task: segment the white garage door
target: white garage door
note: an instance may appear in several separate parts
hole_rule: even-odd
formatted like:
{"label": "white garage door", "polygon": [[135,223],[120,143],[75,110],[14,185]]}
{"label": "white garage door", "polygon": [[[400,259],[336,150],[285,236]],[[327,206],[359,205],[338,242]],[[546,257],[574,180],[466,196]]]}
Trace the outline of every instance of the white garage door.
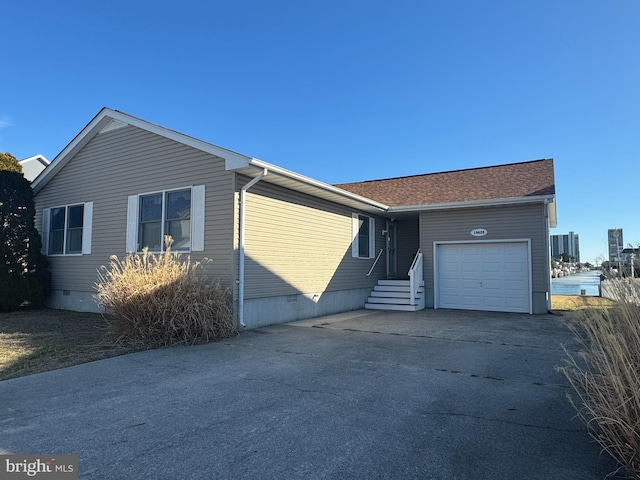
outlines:
{"label": "white garage door", "polygon": [[445,308],[530,313],[530,299],[528,242],[513,242],[511,243],[490,243],[444,244],[438,245],[436,250],[437,274],[437,308]]}

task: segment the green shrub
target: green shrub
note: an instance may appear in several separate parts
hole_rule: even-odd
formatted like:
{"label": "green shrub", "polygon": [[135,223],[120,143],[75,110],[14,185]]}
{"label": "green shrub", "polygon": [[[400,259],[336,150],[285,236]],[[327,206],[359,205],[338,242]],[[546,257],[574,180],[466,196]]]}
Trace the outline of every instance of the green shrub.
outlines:
{"label": "green shrub", "polygon": [[578,355],[572,355],[564,348],[568,358],[566,364],[560,368],[571,384],[575,394],[569,398],[581,418],[587,425],[592,436],[627,472],[633,478],[640,480],[640,287],[638,283],[621,280],[613,280],[617,301],[612,308],[583,310],[571,324],[580,348]]}
{"label": "green shrub", "polygon": [[202,263],[191,261],[190,256],[183,260],[179,254],[171,252],[169,239],[166,254],[152,254],[145,249],[142,254],[130,254],[122,261],[112,255],[109,268],[103,266],[98,278],[95,300],[115,315],[114,326],[120,339],[138,341],[148,346],[164,346],[180,344],[195,344],[227,338],[235,334],[230,293],[229,289],[207,279],[203,272]]}
{"label": "green shrub", "polygon": [[[32,306],[39,306],[44,302],[50,290],[51,279],[46,257],[41,253],[41,237],[34,224],[35,209],[31,185],[20,172],[6,169],[11,165],[0,164],[0,311],[13,310],[26,303]],[[4,161],[8,162],[8,154],[0,154]],[[21,168],[16,159],[15,163]]]}

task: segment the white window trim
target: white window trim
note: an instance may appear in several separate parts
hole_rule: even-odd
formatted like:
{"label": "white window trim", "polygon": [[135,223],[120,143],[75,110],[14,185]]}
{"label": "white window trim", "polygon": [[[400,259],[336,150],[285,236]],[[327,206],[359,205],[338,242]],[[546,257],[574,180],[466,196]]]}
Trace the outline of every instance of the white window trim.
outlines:
{"label": "white window trim", "polygon": [[205,185],[197,185],[192,187],[191,196],[191,252],[205,251]]}
{"label": "white window trim", "polygon": [[[43,209],[42,218],[42,251],[45,256],[79,256],[91,254],[92,242],[92,230],[93,202],[85,202],[83,203],[74,203],[63,205],[59,205]],[[83,218],[82,243],[81,252],[66,253],[66,239],[67,235],[68,211],[69,207],[79,206],[83,205]],[[51,215],[51,210],[58,208],[65,208],[65,225],[63,235],[63,253],[49,253],[49,243]]]}
{"label": "white window trim", "polygon": [[[191,231],[191,241],[190,250],[180,251],[186,253],[204,251],[205,245],[204,237],[205,231],[204,225],[205,221],[205,185],[198,185],[147,192],[128,196],[127,213],[126,238],[126,253],[141,253],[138,249],[139,205],[140,197],[149,195],[162,194],[163,202],[163,213],[164,211],[164,201],[166,193],[185,190],[191,190],[191,209],[190,213]],[[164,253],[164,248],[163,251],[153,253]]]}
{"label": "white window trim", "polygon": [[93,207],[93,202],[84,202],[83,219],[83,232],[81,252],[84,255],[91,254],[92,242],[92,229]]}
{"label": "white window trim", "polygon": [[[375,224],[376,226],[375,218],[365,215],[356,213],[352,213],[352,257],[363,259],[371,259],[375,258]],[[359,241],[358,237],[360,225],[360,217],[365,217],[369,219],[369,256],[360,256],[359,251]]]}

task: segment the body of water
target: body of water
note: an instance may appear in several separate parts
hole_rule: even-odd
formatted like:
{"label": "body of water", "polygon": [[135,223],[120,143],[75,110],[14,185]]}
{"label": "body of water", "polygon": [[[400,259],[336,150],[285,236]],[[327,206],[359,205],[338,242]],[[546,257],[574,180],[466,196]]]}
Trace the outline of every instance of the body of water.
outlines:
{"label": "body of water", "polygon": [[583,288],[586,292],[586,295],[591,296],[598,296],[599,292],[598,287],[600,283],[600,270],[591,271],[582,273],[578,273],[563,277],[551,279],[551,293],[558,295],[580,295]]}

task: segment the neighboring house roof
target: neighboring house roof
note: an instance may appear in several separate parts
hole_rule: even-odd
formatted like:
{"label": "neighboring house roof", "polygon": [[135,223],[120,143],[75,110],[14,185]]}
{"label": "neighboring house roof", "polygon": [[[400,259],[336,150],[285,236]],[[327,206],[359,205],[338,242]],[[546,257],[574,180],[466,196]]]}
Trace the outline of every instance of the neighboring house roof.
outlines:
{"label": "neighboring house roof", "polygon": [[392,206],[403,206],[429,204],[443,204],[512,198],[547,196],[555,195],[553,159],[547,159],[526,162],[445,172],[335,185],[338,187]]}
{"label": "neighboring house roof", "polygon": [[23,174],[25,178],[31,182],[47,167],[50,163],[43,155],[40,154],[21,160],[19,162],[23,169]]}

